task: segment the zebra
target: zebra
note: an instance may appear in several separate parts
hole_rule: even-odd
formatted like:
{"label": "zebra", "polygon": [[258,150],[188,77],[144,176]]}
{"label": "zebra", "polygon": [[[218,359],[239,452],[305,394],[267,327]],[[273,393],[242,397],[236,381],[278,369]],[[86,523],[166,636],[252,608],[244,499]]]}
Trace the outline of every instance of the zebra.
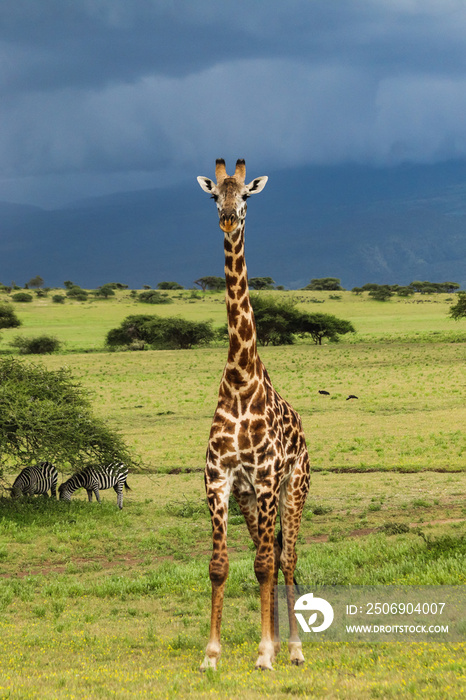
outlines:
{"label": "zebra", "polygon": [[48,497],[48,489],[54,499],[57,495],[56,489],[58,478],[58,474],[57,470],[53,464],[49,462],[41,462],[36,466],[31,466],[24,468],[16,478],[10,491],[11,497],[16,498],[25,495],[31,496],[35,494],[43,495]]}
{"label": "zebra", "polygon": [[98,502],[101,502],[99,490],[103,490],[113,487],[117,495],[117,503],[120,510],[123,506],[123,485],[126,490],[131,490],[126,481],[128,469],[124,469],[124,464],[118,463],[114,463],[104,467],[88,467],[70,477],[69,479],[61,484],[59,488],[59,500],[70,501],[72,493],[81,487],[85,488],[87,492],[89,502],[92,502],[92,494],[94,493]]}

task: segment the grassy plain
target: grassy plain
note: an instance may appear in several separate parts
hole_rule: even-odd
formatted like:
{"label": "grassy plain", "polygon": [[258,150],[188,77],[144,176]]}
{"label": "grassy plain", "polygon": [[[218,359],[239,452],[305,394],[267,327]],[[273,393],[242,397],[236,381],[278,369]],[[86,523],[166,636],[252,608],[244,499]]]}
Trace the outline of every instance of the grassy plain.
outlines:
{"label": "grassy plain", "polygon": [[[223,657],[217,675],[197,673],[208,634],[210,524],[203,496],[202,471],[207,437],[226,353],[224,346],[189,351],[103,352],[104,334],[131,313],[157,313],[225,323],[222,295],[209,294],[196,302],[186,293],[169,305],[152,307],[135,303],[123,292],[114,300],[54,305],[46,299],[15,306],[24,326],[2,333],[0,351],[8,351],[8,341],[17,334],[51,333],[66,342],[66,353],[29,360],[53,368],[66,365],[91,392],[96,412],[118,429],[140,458],[140,472],[131,476],[122,513],[117,510],[114,491],[103,492],[103,505],[89,504],[79,491],[71,505],[38,499],[21,503],[0,499],[0,698],[66,698],[291,697],[368,699],[418,697],[436,699],[464,697],[466,685],[465,643],[389,642],[376,645],[306,642],[304,668],[290,667],[285,650],[279,655],[273,675],[253,672],[259,633],[258,588],[253,569],[253,553],[241,515],[231,514],[229,532],[231,566],[225,605]],[[444,296],[378,303],[347,293],[332,301],[327,293],[296,293],[303,308],[334,314],[353,321],[359,333],[341,344],[317,347],[309,343],[288,347],[260,349],[276,387],[302,413],[314,472],[298,545],[298,580],[308,585],[466,584],[465,433],[466,413],[465,346],[466,326],[447,319],[449,303]],[[318,389],[330,391],[330,397],[319,396]],[[345,401],[350,392],[360,398]]]}

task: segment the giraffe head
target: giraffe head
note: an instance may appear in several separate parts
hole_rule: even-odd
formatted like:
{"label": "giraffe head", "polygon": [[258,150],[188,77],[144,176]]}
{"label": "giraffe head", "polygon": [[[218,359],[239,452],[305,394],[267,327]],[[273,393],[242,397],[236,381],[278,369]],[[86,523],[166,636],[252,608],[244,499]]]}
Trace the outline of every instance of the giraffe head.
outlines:
{"label": "giraffe head", "polygon": [[237,160],[234,176],[227,176],[224,159],[216,159],[216,173],[217,184],[207,177],[199,176],[197,179],[202,189],[210,194],[216,203],[219,215],[219,226],[227,234],[233,233],[244,221],[247,207],[246,201],[250,195],[261,192],[267,182],[268,178],[264,176],[255,179],[248,184],[245,184],[246,169],[244,160]]}

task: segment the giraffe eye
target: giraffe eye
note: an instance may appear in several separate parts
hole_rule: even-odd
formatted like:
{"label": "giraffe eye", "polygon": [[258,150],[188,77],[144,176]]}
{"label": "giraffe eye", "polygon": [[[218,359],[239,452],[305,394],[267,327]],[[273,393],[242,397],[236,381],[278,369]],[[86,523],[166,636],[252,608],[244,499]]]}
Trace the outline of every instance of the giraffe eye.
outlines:
{"label": "giraffe eye", "polygon": [[247,194],[244,194],[242,197],[243,201],[246,201],[249,197],[251,195]]}
{"label": "giraffe eye", "polygon": [[214,194],[212,194],[211,197],[216,203],[218,199],[218,195]]}

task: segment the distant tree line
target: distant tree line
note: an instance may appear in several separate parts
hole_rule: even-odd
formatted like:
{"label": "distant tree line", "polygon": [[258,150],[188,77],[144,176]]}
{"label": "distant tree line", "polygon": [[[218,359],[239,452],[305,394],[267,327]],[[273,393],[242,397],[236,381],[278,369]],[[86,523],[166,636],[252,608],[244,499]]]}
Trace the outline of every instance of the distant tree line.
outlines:
{"label": "distant tree line", "polygon": [[[408,285],[368,283],[361,286],[353,287],[351,291],[357,294],[368,292],[372,298],[385,300],[394,295],[407,296],[417,293],[425,294],[444,293],[455,293],[461,288],[459,283],[448,281],[439,283],[435,282],[415,280]],[[108,298],[114,296],[116,290],[128,289],[128,285],[118,282],[105,283],[91,292],[67,279],[63,284],[65,289],[66,297],[73,300],[86,301],[91,293],[97,298]],[[8,293],[17,292],[13,300],[19,302],[25,302],[32,301],[33,296],[22,290],[34,290],[37,296],[46,296],[51,289],[44,286],[44,279],[38,275],[30,279],[25,285],[23,289],[14,282],[9,285],[0,284],[0,290]],[[185,290],[183,286],[175,281],[164,281],[157,283],[155,290],[146,284],[142,286],[147,293],[139,293],[139,301],[150,303],[171,303],[160,299],[156,292]],[[344,291],[339,278],[333,277],[312,278],[309,283],[301,289],[308,291]],[[198,278],[193,284],[203,291],[223,291],[226,287],[225,277],[211,275]],[[285,287],[276,284],[273,278],[269,276],[248,278],[250,290],[276,290],[283,291]],[[65,297],[54,295],[51,299],[57,303],[63,303]]]}
{"label": "distant tree line", "polygon": [[448,293],[449,294],[457,292],[460,288],[460,284],[453,282],[446,282],[438,283],[426,281],[412,281],[409,285],[403,286],[397,284],[391,285],[382,285],[375,283],[368,283],[360,287],[354,287],[351,291],[357,294],[368,292],[370,296],[376,300],[384,301],[395,295],[403,297],[407,297],[417,292],[423,294]]}

